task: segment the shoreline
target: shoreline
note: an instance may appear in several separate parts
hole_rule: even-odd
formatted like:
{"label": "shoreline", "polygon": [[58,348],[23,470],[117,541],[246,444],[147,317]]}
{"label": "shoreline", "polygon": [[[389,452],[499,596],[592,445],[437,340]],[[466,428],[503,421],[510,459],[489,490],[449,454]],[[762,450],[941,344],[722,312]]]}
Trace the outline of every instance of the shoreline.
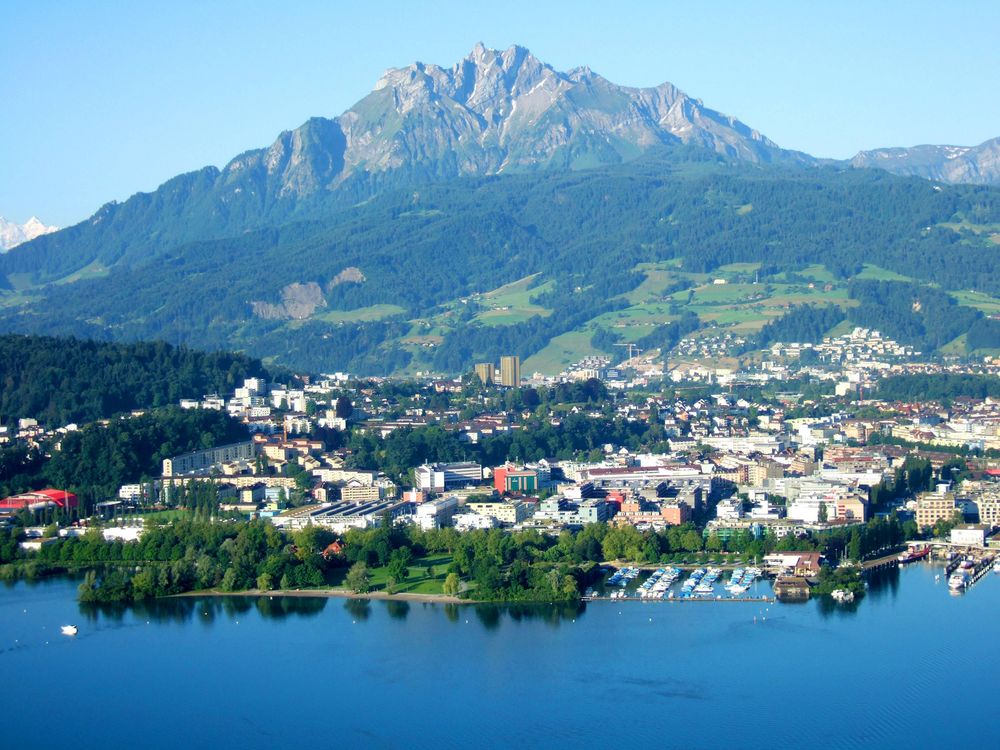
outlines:
{"label": "shoreline", "polygon": [[402,601],[447,604],[479,604],[484,602],[440,594],[427,594],[404,592],[392,594],[382,591],[359,593],[339,589],[271,590],[264,591],[256,589],[228,592],[213,590],[193,591],[170,595],[162,598],[223,597],[251,597],[255,598],[266,597],[333,598],[352,599],[370,599],[390,601]]}

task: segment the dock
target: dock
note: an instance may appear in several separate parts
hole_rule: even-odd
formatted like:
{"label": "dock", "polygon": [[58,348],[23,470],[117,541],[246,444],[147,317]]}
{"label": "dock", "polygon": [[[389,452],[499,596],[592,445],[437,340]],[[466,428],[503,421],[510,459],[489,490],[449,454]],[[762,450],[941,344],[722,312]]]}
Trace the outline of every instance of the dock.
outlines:
{"label": "dock", "polygon": [[635,597],[626,597],[613,599],[609,596],[594,596],[588,597],[584,596],[580,599],[585,602],[596,602],[600,601],[613,602],[622,602],[626,601],[658,604],[663,603],[685,603],[689,602],[718,603],[724,602],[741,603],[772,603],[777,600],[773,597],[764,596],[760,597],[743,597],[739,598],[729,597],[701,597],[695,596],[664,599],[658,599]]}

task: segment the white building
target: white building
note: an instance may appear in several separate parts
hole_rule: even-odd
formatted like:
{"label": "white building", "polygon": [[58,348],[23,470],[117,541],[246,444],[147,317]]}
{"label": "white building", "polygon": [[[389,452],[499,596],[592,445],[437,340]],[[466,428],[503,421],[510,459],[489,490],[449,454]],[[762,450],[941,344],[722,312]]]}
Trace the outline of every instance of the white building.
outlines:
{"label": "white building", "polygon": [[954,528],[950,531],[950,540],[952,544],[973,547],[984,547],[987,531],[986,525],[971,525]]}
{"label": "white building", "polygon": [[453,517],[454,527],[459,531],[468,531],[478,529],[487,530],[495,527],[499,524],[494,517],[472,513],[457,514]]}
{"label": "white building", "polygon": [[425,491],[436,492],[443,492],[447,489],[454,487],[481,483],[483,476],[482,466],[476,463],[466,462],[461,463],[427,464],[415,468],[415,479],[418,488]]}
{"label": "white building", "polygon": [[415,522],[424,530],[430,530],[450,526],[458,506],[458,499],[453,496],[449,496],[428,501],[418,506],[415,515]]}

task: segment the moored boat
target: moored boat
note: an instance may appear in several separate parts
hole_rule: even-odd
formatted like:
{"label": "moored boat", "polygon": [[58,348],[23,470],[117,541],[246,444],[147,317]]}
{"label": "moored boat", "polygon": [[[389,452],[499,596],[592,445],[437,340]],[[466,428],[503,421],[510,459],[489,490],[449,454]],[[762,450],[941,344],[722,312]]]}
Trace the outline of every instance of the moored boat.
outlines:
{"label": "moored boat", "polygon": [[930,554],[930,546],[925,546],[923,547],[911,547],[905,552],[900,554],[897,559],[900,564],[905,564],[925,558]]}

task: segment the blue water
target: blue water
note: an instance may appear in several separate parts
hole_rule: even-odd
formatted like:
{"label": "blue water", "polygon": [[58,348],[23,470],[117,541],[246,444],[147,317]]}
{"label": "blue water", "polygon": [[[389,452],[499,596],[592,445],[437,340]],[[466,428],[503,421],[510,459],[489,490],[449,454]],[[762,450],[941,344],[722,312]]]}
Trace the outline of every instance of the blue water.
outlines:
{"label": "blue water", "polygon": [[[584,606],[513,608],[347,601],[340,599],[172,599],[144,609],[92,609],[75,602],[75,582],[63,579],[0,588],[0,672],[6,692],[2,748],[274,748],[287,747],[460,748],[477,747],[616,748],[838,748],[999,747],[995,729],[1000,576],[989,575],[964,596],[951,596],[936,567],[918,564],[873,580],[869,596],[855,608],[839,609],[817,600],[803,604],[594,602]],[[75,639],[58,634],[65,622],[80,625]]]}

